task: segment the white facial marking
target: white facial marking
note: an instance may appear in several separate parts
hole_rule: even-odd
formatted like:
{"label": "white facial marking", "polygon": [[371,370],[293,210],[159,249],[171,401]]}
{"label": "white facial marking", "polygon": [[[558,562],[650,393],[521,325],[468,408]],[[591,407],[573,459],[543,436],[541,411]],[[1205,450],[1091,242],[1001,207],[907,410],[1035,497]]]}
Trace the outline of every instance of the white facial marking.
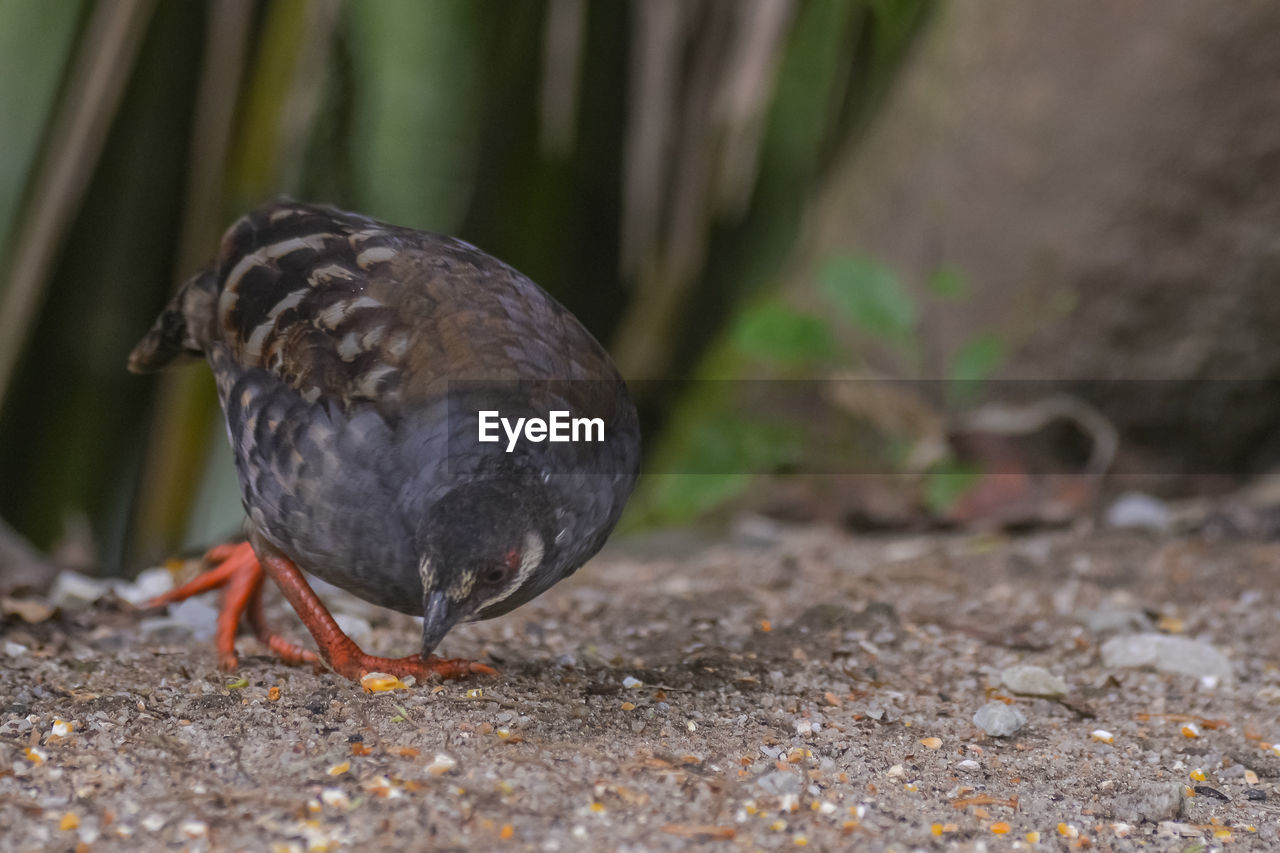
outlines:
{"label": "white facial marking", "polygon": [[526,534],[520,565],[515,577],[496,595],[486,600],[477,607],[475,612],[480,612],[507,599],[520,590],[541,565],[545,551],[543,539],[537,533],[532,531]]}
{"label": "white facial marking", "polygon": [[434,584],[435,574],[429,558],[424,558],[418,568],[419,573],[422,584],[424,590],[430,590]]}

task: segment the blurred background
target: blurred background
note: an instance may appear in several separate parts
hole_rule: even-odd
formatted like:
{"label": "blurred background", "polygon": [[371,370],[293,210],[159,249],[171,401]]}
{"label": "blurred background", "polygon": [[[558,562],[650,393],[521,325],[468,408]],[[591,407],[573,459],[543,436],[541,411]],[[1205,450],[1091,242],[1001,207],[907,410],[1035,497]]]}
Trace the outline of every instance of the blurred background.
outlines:
{"label": "blurred background", "polygon": [[624,522],[631,529],[719,519],[743,511],[864,528],[1065,523],[1092,513],[1106,494],[1133,487],[1160,494],[1208,494],[1239,488],[1280,461],[1280,7],[1271,2],[923,0],[0,0],[0,566],[11,578],[42,562],[123,574],[235,533],[241,509],[209,371],[197,365],[154,377],[128,375],[124,358],[177,285],[211,258],[222,230],[244,210],[278,195],[335,204],[404,225],[456,234],[523,270],[576,313],[611,351],[634,386],[645,424],[648,472]]}

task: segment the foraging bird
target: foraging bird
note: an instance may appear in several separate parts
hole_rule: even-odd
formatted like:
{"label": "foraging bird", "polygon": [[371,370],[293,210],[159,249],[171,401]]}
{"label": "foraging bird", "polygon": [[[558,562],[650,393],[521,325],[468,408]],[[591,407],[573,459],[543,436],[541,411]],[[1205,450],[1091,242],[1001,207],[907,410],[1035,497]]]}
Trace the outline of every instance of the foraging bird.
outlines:
{"label": "foraging bird", "polygon": [[[485,665],[431,655],[452,625],[507,613],[572,573],[599,550],[617,521],[636,480],[640,441],[636,411],[625,385],[605,350],[566,309],[521,273],[461,240],[388,224],[330,207],[284,201],[266,205],[242,217],[225,233],[217,260],[183,285],[130,356],[129,369],[139,373],[203,355],[214,372],[247,516],[249,542],[215,547],[206,557],[216,567],[152,603],[167,604],[216,587],[227,587],[216,640],[222,667],[235,668],[234,634],[243,615],[263,642],[288,662],[316,661],[316,656],[273,633],[262,618],[263,571],[272,576],[311,632],[326,664],[350,679],[371,671],[420,677],[494,672]],[[367,655],[343,634],[299,571],[299,567],[370,602],[424,618],[421,654],[395,660]],[[569,442],[538,441],[529,429],[521,442],[479,440],[479,411],[494,411],[511,422],[559,411],[599,421],[604,430]]]}

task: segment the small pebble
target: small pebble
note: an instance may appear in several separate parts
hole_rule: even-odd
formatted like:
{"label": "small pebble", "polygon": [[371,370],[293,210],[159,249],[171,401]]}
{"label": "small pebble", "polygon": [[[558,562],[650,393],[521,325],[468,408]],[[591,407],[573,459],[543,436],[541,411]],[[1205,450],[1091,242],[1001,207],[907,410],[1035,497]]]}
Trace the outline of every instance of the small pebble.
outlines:
{"label": "small pebble", "polygon": [[976,712],[972,719],[973,723],[989,735],[995,737],[1007,737],[1014,734],[1025,726],[1027,722],[1025,715],[1017,708],[999,701],[992,700],[985,705]]}
{"label": "small pebble", "polygon": [[1135,824],[1146,822],[1156,823],[1178,819],[1182,814],[1184,795],[1183,785],[1175,782],[1151,782],[1138,784],[1130,793],[1114,798],[1113,817]]}
{"label": "small pebble", "polygon": [[1017,665],[1005,669],[1001,676],[1002,683],[1013,693],[1022,695],[1052,698],[1063,696],[1067,691],[1067,685],[1064,679],[1051,673],[1043,667],[1032,665]]}
{"label": "small pebble", "polygon": [[150,600],[172,589],[174,585],[173,574],[167,569],[160,566],[141,571],[132,582],[116,581],[111,586],[112,591],[120,598],[137,607],[142,607]]}
{"label": "small pebble", "polygon": [[110,583],[103,581],[99,581],[72,570],[63,570],[56,578],[48,595],[50,606],[67,610],[81,609],[94,603],[109,591]]}
{"label": "small pebble", "polygon": [[1171,513],[1165,502],[1141,493],[1131,492],[1121,496],[1106,511],[1106,523],[1113,528],[1148,530],[1154,532],[1163,532],[1168,530],[1171,525]]}
{"label": "small pebble", "polygon": [[1112,668],[1129,668],[1152,667],[1161,672],[1198,678],[1214,677],[1223,682],[1230,682],[1234,675],[1230,661],[1213,646],[1190,638],[1153,633],[1144,633],[1114,637],[1101,646],[1103,665]]}

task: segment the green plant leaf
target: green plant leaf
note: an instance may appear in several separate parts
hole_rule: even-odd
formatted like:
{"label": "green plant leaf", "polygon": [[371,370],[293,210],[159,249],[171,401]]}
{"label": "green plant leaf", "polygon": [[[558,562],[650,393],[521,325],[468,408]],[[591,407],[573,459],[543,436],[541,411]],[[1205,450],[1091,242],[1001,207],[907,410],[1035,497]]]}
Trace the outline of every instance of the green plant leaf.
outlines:
{"label": "green plant leaf", "polygon": [[726,473],[722,474],[684,474],[660,475],[651,523],[666,524],[685,524],[745,491],[754,478],[748,473]]}
{"label": "green plant leaf", "polygon": [[952,360],[951,371],[952,382],[948,390],[948,396],[953,403],[964,403],[970,401],[977,393],[979,385],[995,371],[1005,359],[1005,346],[1003,340],[994,334],[987,333],[975,337],[959,349]]}
{"label": "green plant leaf", "polygon": [[969,288],[967,280],[963,274],[955,270],[943,268],[935,271],[928,281],[928,287],[933,294],[943,299],[961,299],[968,295]]}
{"label": "green plant leaf", "polygon": [[837,351],[829,329],[821,318],[796,312],[777,302],[769,302],[747,309],[737,318],[731,333],[734,344],[744,355],[773,361],[792,366],[806,364],[829,358]]}
{"label": "green plant leaf", "polygon": [[852,322],[865,331],[885,339],[899,343],[909,343],[914,335],[918,317],[917,306],[894,272],[887,267],[861,257],[839,257],[828,261],[819,274],[819,281],[823,292],[832,303],[846,314]]}
{"label": "green plant leaf", "polygon": [[437,0],[431,4],[409,0],[367,0],[342,6],[350,37],[353,84],[352,152],[358,206],[372,215],[413,227],[452,231],[461,223],[475,178],[485,79],[487,5],[465,0]]}
{"label": "green plant leaf", "polygon": [[953,380],[957,382],[979,382],[989,377],[1005,360],[1005,348],[1004,341],[994,334],[986,333],[973,338],[954,355],[951,372]]}
{"label": "green plant leaf", "polygon": [[924,481],[924,504],[936,516],[943,516],[953,507],[957,500],[977,482],[981,473],[980,469],[975,466],[953,460],[945,460],[929,470]]}

